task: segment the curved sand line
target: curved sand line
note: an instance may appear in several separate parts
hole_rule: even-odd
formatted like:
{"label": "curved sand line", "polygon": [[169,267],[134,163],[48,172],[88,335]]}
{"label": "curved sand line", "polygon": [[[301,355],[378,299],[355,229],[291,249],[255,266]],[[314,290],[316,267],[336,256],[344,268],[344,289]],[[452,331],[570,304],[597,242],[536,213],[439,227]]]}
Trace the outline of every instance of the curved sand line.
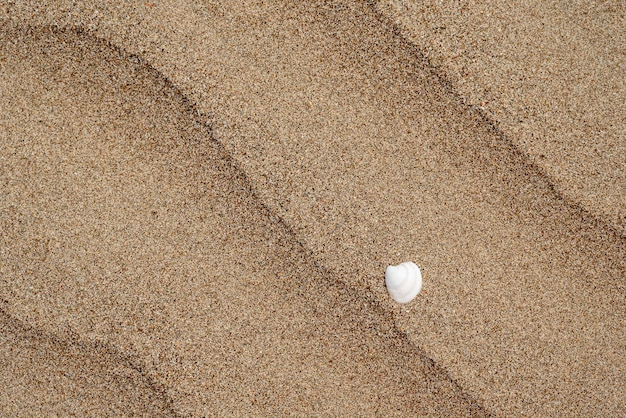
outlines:
{"label": "curved sand line", "polygon": [[[603,134],[582,137],[577,125],[589,123],[582,115],[577,122],[570,117],[548,122],[530,115],[549,111],[549,91],[534,97],[531,92],[525,92],[524,100],[499,106],[514,87],[504,85],[494,89],[491,84],[507,84],[506,75],[496,78],[486,68],[495,64],[486,57],[482,57],[482,62],[473,57],[480,69],[468,70],[469,58],[464,56],[461,64],[455,63],[463,54],[458,53],[459,46],[450,49],[457,50],[455,57],[448,49],[432,50],[432,44],[458,41],[428,32],[421,23],[428,18],[420,15],[417,2],[407,1],[401,5],[389,3],[383,0],[371,5],[383,25],[389,26],[411,46],[411,53],[437,76],[453,96],[472,107],[484,118],[485,123],[491,125],[508,145],[523,157],[525,165],[534,170],[548,183],[552,192],[575,210],[580,210],[585,218],[599,223],[598,227],[612,231],[622,239],[626,238],[626,200],[626,187],[622,180],[626,178],[624,157],[626,144],[619,141],[620,127],[624,124],[619,111],[612,112],[613,119],[606,116],[608,105],[601,105],[599,121],[595,120],[586,130]],[[613,74],[609,84],[603,87],[606,93],[617,98],[611,104],[618,106],[620,87],[617,74]],[[462,70],[471,75],[475,73],[491,74],[491,78],[478,77],[468,86]],[[554,150],[560,146],[572,154],[565,160]],[[460,28],[468,38],[476,35],[470,33],[472,26],[465,23]],[[524,108],[524,102],[533,101],[537,102],[543,99],[543,103],[532,109]],[[518,75],[521,79],[530,78],[531,68],[516,69],[526,74]],[[418,44],[429,34],[428,47]],[[554,94],[563,93],[564,87],[558,89],[551,85]],[[504,19],[507,15],[490,17],[495,21]],[[603,92],[597,92],[594,96],[597,108],[598,97]],[[593,89],[592,82],[587,82],[586,90]],[[539,135],[545,136],[541,141],[532,141]],[[541,50],[535,46],[534,55],[540,54]],[[514,48],[516,45],[506,45],[499,48]],[[501,72],[508,70],[504,63]],[[576,129],[575,136],[568,132]],[[479,14],[481,10],[474,10],[473,14]],[[606,133],[608,125],[611,132]],[[513,104],[517,109],[510,109]],[[524,116],[518,115],[523,110]]]}
{"label": "curved sand line", "polygon": [[607,224],[622,236],[626,235],[626,121],[624,53],[619,47],[626,39],[623,32],[625,5],[618,2],[600,4],[557,1],[548,4],[538,1],[515,5],[508,3],[478,4],[467,7],[454,4],[405,0],[393,1],[381,0],[372,5],[386,20],[391,20],[398,31],[409,40],[415,43],[442,76],[451,83],[467,103],[477,107],[505,133],[512,143],[548,176],[560,194]]}
{"label": "curved sand line", "polygon": [[0,341],[0,385],[3,395],[0,407],[4,416],[69,416],[75,414],[98,416],[109,414],[113,416],[175,416],[171,401],[160,387],[146,377],[144,370],[132,360],[100,343],[86,343],[76,335],[70,340],[62,340],[56,335],[50,335],[26,325],[8,315],[0,308],[0,328],[2,337]]}
{"label": "curved sand line", "polygon": [[[26,356],[15,373],[27,376],[40,373],[58,384],[53,390],[67,394],[67,399],[50,397],[45,383],[20,394],[8,390],[15,380],[1,380],[6,386],[0,403],[4,412],[118,415],[124,398],[137,399],[126,414],[139,413],[152,395],[142,379],[164,388],[165,397],[151,406],[164,415],[171,415],[170,403],[177,414],[197,416],[217,411],[250,414],[305,411],[396,414],[481,415],[481,409],[462,394],[457,385],[395,330],[392,320],[367,299],[332,283],[249,191],[249,186],[204,127],[193,119],[190,104],[157,73],[87,35],[43,29],[4,28],[0,99],[3,103],[1,148],[2,162],[2,288],[6,323],[24,321],[43,330],[30,332],[30,326],[6,328],[2,354],[9,363]],[[99,346],[110,347],[140,361],[139,378],[124,376],[125,360],[107,355]],[[122,390],[108,384],[109,374],[119,379]],[[73,354],[67,355],[46,347],[56,344]],[[27,341],[26,355],[14,356]],[[31,363],[39,357],[45,366]]]}
{"label": "curved sand line", "polygon": [[[53,9],[20,9],[13,18],[55,25],[82,25],[145,58],[177,85],[206,114],[213,114],[214,135],[237,165],[242,168],[259,198],[277,215],[331,277],[376,299],[385,310],[395,311],[398,328],[497,415],[619,415],[624,413],[624,311],[625,241],[557,195],[540,171],[531,165],[475,110],[463,104],[412,52],[412,48],[367,8],[351,2],[312,2],[296,6],[270,1],[259,3],[224,2],[207,4],[162,1],[153,6],[97,8],[83,2]],[[401,311],[388,302],[381,279],[386,263],[413,259],[425,268],[425,296]]]}

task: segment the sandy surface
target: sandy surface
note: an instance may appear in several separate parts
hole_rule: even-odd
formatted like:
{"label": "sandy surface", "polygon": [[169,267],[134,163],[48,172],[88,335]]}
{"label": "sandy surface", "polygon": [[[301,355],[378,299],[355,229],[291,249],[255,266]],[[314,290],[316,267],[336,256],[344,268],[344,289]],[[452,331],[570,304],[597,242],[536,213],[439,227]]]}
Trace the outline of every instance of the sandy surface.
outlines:
{"label": "sandy surface", "polygon": [[[554,2],[547,7],[471,4],[460,10],[414,1],[349,2],[189,1],[122,2],[16,1],[0,7],[0,412],[8,416],[89,415],[207,416],[211,415],[614,416],[626,414],[626,162],[623,27],[625,9],[620,3],[574,9]],[[388,299],[383,279],[385,265],[413,259],[424,270],[424,290],[414,302],[401,306]]]}

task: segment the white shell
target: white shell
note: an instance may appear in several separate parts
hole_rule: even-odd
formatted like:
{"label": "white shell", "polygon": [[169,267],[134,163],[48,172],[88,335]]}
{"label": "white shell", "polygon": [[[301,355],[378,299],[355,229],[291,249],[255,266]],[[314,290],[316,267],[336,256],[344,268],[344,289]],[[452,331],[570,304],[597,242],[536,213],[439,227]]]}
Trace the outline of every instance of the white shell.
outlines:
{"label": "white shell", "polygon": [[385,281],[387,289],[391,297],[396,301],[400,303],[407,303],[414,299],[420,291],[422,286],[422,277],[420,269],[412,262],[405,262],[395,266],[388,266],[385,273]]}

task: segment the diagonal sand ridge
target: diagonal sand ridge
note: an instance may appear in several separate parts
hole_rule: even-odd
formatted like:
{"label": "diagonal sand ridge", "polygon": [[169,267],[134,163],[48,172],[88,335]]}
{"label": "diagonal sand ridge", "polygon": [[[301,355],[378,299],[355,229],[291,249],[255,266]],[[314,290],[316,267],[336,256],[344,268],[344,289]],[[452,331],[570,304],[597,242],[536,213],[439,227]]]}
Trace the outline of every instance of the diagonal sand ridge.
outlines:
{"label": "diagonal sand ridge", "polygon": [[[1,101],[10,104],[2,113],[2,235],[3,361],[13,372],[2,383],[11,389],[17,379],[32,389],[26,392],[3,389],[0,404],[4,413],[80,415],[157,414],[206,415],[220,411],[240,414],[303,413],[312,408],[321,413],[440,414],[481,415],[481,410],[437,367],[396,331],[390,317],[363,297],[335,284],[305,256],[295,240],[247,190],[249,186],[209,135],[207,128],[193,119],[191,108],[175,89],[155,73],[89,36],[40,30],[15,30],[4,31]],[[43,372],[54,385],[34,384]],[[19,324],[22,320],[43,331],[29,331]]]}

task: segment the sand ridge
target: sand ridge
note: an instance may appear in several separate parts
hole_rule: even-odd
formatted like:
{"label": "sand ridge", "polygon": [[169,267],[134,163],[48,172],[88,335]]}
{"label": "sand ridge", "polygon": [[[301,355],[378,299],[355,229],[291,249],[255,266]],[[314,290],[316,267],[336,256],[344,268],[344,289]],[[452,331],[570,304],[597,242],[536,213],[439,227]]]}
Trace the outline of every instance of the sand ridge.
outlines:
{"label": "sand ridge", "polygon": [[[480,404],[497,415],[618,414],[623,410],[624,340],[624,239],[559,195],[546,177],[496,127],[454,93],[412,51],[411,46],[367,8],[350,2],[318,3],[300,7],[269,2],[185,4],[177,8],[165,2],[129,10],[82,3],[76,9],[52,8],[43,13],[14,10],[13,20],[49,24],[85,26],[154,65],[183,92],[211,122],[212,135],[244,176],[255,195],[304,250],[302,257],[327,272],[322,283],[336,283],[374,303],[422,353],[431,358]],[[401,309],[390,303],[380,282],[386,263],[415,259],[424,269],[426,282],[422,301]],[[198,184],[212,184],[189,177],[177,180],[175,189],[193,193]],[[353,301],[342,291],[318,300],[323,305]],[[246,359],[252,352],[230,348],[231,360]],[[182,395],[175,403],[193,410],[191,399]],[[144,310],[132,314],[136,321],[146,321]],[[147,347],[153,327],[138,344]],[[259,244],[245,253],[258,258]],[[42,301],[30,299],[23,312]],[[161,301],[159,310],[178,305]],[[233,245],[232,237],[224,240],[225,249]],[[364,322],[357,320],[355,329],[362,332]],[[186,30],[171,30],[173,21]],[[115,328],[101,331],[106,335],[115,335]],[[437,410],[437,401],[423,403]],[[137,159],[130,166],[146,166]],[[135,339],[143,334],[128,330]],[[130,129],[129,138],[141,134]],[[327,379],[342,379],[342,373]]]}
{"label": "sand ridge", "polygon": [[540,167],[559,193],[594,216],[602,219],[623,235],[625,230],[626,190],[626,145],[623,140],[626,129],[626,109],[623,98],[626,92],[623,50],[618,45],[625,43],[623,3],[615,2],[572,3],[567,1],[539,2],[459,5],[425,1],[385,1],[376,2],[374,7],[388,20],[392,21],[407,39],[419,45],[421,52],[455,88],[467,103],[477,107],[496,122],[498,127],[533,163]]}
{"label": "sand ridge", "polygon": [[[22,373],[11,354],[24,352],[21,341],[28,337],[33,348],[21,356],[33,362],[33,349],[51,365],[45,371],[76,390],[58,398],[32,384],[32,393],[5,392],[2,410],[34,414],[41,413],[119,415],[115,399],[140,398],[126,413],[141,414],[151,395],[140,383],[144,379],[162,390],[152,395],[161,415],[304,413],[313,409],[319,413],[443,414],[482,415],[481,409],[444,372],[393,328],[393,322],[367,300],[331,284],[305,256],[291,235],[270,218],[261,204],[248,192],[249,186],[207,134],[206,126],[195,122],[188,103],[176,90],[139,64],[83,33],[48,29],[10,30],[4,35],[16,41],[7,52],[5,78],[20,75],[19,82],[4,80],[3,100],[14,104],[4,121],[3,154],[13,156],[6,166],[3,208],[3,267],[5,304],[4,315],[8,322],[26,321],[54,337],[37,339],[18,331],[8,334],[4,355],[30,383],[38,369],[26,362]],[[107,356],[92,346],[118,351],[136,360],[139,382],[117,370],[117,378],[126,393],[107,385],[107,369],[119,370],[118,360]],[[45,346],[51,338],[76,354],[57,357]],[[82,355],[104,364],[104,372],[80,360]],[[33,99],[44,92],[55,99],[53,103]],[[73,361],[84,367],[72,375]],[[88,378],[91,372],[105,382]]]}

